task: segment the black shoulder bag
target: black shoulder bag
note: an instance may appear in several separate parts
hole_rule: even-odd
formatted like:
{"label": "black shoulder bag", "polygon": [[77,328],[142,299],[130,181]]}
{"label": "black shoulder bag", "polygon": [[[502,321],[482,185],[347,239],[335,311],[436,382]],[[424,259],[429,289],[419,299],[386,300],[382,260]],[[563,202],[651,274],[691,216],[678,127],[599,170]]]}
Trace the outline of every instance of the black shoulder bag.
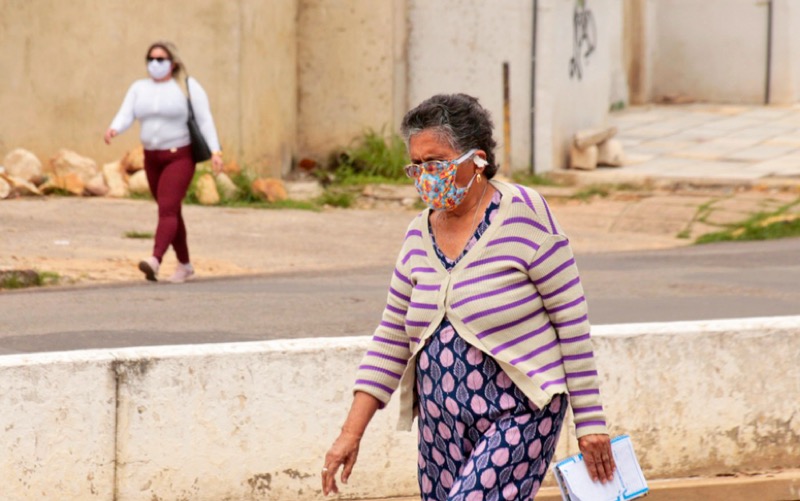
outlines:
{"label": "black shoulder bag", "polygon": [[191,100],[189,85],[189,78],[187,75],[185,82],[186,84],[188,109],[189,114],[187,123],[191,141],[192,156],[195,163],[200,163],[209,160],[212,155],[211,151],[206,141],[201,132],[196,120]]}

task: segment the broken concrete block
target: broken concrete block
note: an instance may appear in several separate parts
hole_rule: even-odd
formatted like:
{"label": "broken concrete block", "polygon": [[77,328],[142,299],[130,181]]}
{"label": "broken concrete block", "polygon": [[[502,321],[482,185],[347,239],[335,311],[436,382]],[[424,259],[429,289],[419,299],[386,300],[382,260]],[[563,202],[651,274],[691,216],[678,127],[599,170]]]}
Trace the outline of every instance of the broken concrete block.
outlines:
{"label": "broken concrete block", "polygon": [[570,151],[570,168],[577,169],[591,170],[596,168],[598,159],[598,147],[593,145],[588,147],[585,149],[579,149],[573,144]]}
{"label": "broken concrete block", "polygon": [[599,165],[613,167],[619,167],[624,164],[625,158],[622,143],[615,139],[610,139],[603,142],[598,145],[598,157],[597,164]]}
{"label": "broken concrete block", "polygon": [[615,135],[617,131],[617,128],[613,126],[605,127],[581,130],[575,133],[574,140],[574,144],[578,149],[583,150],[591,146],[599,144],[609,139]]}

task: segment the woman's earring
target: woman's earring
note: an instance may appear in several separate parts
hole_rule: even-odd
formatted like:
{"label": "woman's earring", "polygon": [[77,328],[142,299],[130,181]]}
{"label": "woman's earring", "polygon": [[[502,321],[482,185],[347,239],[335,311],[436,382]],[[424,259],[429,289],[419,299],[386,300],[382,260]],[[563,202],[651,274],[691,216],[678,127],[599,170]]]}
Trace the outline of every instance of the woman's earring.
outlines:
{"label": "woman's earring", "polygon": [[480,183],[481,181],[481,175],[480,171],[477,175],[477,182]]}

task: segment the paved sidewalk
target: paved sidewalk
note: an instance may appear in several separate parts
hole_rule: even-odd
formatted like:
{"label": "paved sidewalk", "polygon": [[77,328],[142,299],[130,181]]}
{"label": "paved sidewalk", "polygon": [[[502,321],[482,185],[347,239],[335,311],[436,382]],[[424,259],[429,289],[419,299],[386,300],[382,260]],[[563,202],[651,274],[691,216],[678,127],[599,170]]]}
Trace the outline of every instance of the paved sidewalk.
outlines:
{"label": "paved sidewalk", "polygon": [[761,106],[691,104],[687,105],[653,105],[633,107],[611,114],[609,124],[618,127],[617,138],[623,143],[627,160],[626,165],[620,168],[599,168],[594,171],[565,171],[584,183],[647,179],[660,182],[694,181],[703,184],[732,184],[800,186],[800,105],[788,106]]}

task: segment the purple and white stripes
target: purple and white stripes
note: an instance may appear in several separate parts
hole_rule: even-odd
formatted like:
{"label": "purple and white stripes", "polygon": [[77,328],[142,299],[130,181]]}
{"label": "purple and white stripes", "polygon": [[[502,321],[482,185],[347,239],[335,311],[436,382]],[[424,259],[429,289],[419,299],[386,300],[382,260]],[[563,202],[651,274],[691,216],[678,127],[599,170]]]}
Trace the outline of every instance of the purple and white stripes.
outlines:
{"label": "purple and white stripes", "polygon": [[426,217],[416,217],[409,227],[392,274],[386,308],[358,371],[356,389],[370,393],[385,404],[394,390],[400,385],[408,363],[445,316],[464,340],[504,364],[504,370],[516,372],[514,381],[538,405],[546,405],[545,396],[569,392],[579,435],[606,432],[585,296],[568,239],[563,235],[545,200],[532,189],[492,182],[502,195],[500,206],[492,222],[482,235],[486,245],[476,245],[447,273],[433,252]]}

